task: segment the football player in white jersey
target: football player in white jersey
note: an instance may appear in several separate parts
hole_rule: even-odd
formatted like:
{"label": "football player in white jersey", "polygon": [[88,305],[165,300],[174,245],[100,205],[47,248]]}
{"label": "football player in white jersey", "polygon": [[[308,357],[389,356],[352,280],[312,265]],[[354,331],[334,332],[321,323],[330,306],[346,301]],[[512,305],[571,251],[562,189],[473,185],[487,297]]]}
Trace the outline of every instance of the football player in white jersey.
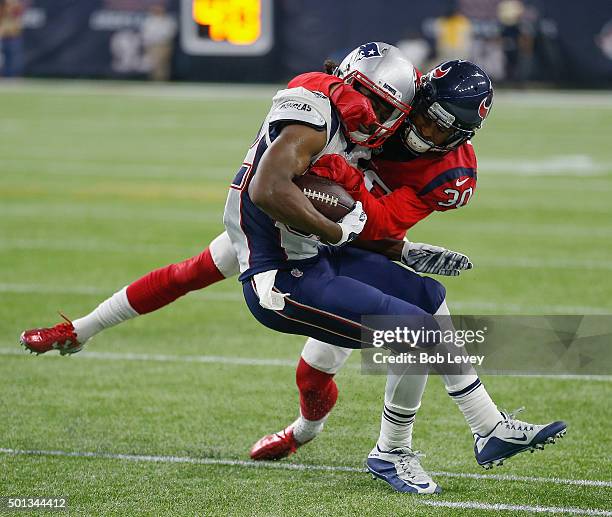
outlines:
{"label": "football player in white jersey", "polygon": [[[245,300],[252,313],[261,324],[280,332],[304,335],[341,347],[356,348],[369,344],[362,335],[361,317],[366,314],[415,316],[422,327],[439,329],[433,316],[445,303],[445,289],[439,282],[403,268],[381,255],[341,245],[353,240],[364,228],[366,217],[359,204],[337,224],[317,212],[293,181],[324,155],[342,154],[351,161],[364,151],[345,139],[334,119],[334,112],[328,99],[302,88],[279,91],[254,144],[230,187],[224,215],[224,224],[239,260]],[[350,135],[368,146],[385,137],[404,120],[410,110],[405,100],[411,101],[416,89],[416,72],[394,47],[380,43],[359,46],[339,67],[340,76],[353,83],[359,91],[368,91],[380,119],[377,129],[365,139],[363,134]],[[409,478],[400,480],[403,490],[421,493],[440,492],[439,487],[421,468],[417,457],[410,457]],[[398,240],[388,257],[401,261],[405,244]],[[466,257],[458,256],[451,268],[464,269],[470,265]],[[397,451],[392,458],[403,464],[407,457],[404,451]],[[394,470],[395,462],[387,462]]]}

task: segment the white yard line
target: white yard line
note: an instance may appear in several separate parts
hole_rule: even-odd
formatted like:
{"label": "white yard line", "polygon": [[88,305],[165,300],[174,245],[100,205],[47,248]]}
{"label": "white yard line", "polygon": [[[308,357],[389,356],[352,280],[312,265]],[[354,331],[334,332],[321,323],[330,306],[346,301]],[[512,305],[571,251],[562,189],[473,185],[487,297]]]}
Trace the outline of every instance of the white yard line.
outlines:
{"label": "white yard line", "polygon": [[58,220],[79,218],[85,220],[99,220],[103,221],[118,220],[122,222],[134,220],[142,221],[154,221],[164,223],[176,221],[187,224],[187,223],[200,225],[207,222],[218,223],[219,228],[222,229],[222,214],[219,210],[158,209],[148,208],[144,211],[138,207],[116,206],[112,207],[86,204],[68,204],[60,205],[53,203],[44,206],[42,202],[37,206],[29,206],[16,204],[0,206],[0,215],[6,219],[15,218],[22,220],[26,218]]}
{"label": "white yard line", "polygon": [[[285,88],[286,84],[217,84],[213,83],[193,84],[172,83],[168,84],[153,84],[141,82],[117,81],[49,80],[26,79],[17,81],[4,81],[0,83],[0,93],[6,92],[22,94],[54,94],[95,96],[100,95],[112,95],[161,98],[175,100],[224,99],[257,99],[270,100],[278,89]],[[527,91],[521,90],[508,90],[496,92],[496,105],[529,106],[559,108],[570,106],[598,109],[612,109],[612,95],[605,91],[565,91],[556,89]]]}
{"label": "white yard line", "polygon": [[71,285],[67,286],[55,285],[25,284],[17,283],[0,283],[0,292],[5,293],[49,294],[62,294],[93,295],[106,295],[110,296],[114,291],[99,287],[91,286],[85,286]]}
{"label": "white yard line", "polygon": [[[145,211],[140,207],[128,206],[124,203],[109,210],[108,206],[88,203],[68,204],[59,204],[53,201],[40,201],[35,204],[12,203],[0,205],[0,216],[4,222],[16,219],[21,223],[30,219],[52,221],[56,226],[61,221],[67,219],[99,220],[106,222],[111,220],[147,222],[166,223],[177,221],[200,225],[204,222],[214,223],[222,230],[222,213],[216,209],[176,209],[147,207]],[[588,240],[591,245],[594,239],[612,237],[612,226],[599,224],[545,223],[534,221],[516,221],[480,220],[468,224],[455,226],[452,230],[454,234],[468,234],[472,237],[479,234],[498,236],[519,236],[524,240],[529,238],[542,239],[561,239],[565,244],[568,238],[576,240]],[[507,207],[498,209],[506,215]],[[606,220],[601,218],[593,218],[594,221]]]}
{"label": "white yard line", "polygon": [[[266,358],[257,358],[209,355],[176,355],[132,353],[99,352],[85,350],[72,357],[83,359],[109,361],[134,361],[157,362],[188,363],[235,365],[249,366],[286,367],[295,368],[298,359]],[[539,374],[516,374],[503,376],[538,378],[543,378],[549,380],[572,380],[589,381],[612,382],[612,376],[600,375],[556,374],[547,375]],[[25,356],[31,354],[17,346],[0,348],[0,356]],[[360,370],[362,366],[358,363],[347,363],[344,368],[354,370]],[[54,354],[44,357],[59,357]]]}
{"label": "white yard line", "polygon": [[149,254],[175,254],[177,258],[190,256],[201,252],[205,247],[205,242],[199,247],[178,246],[158,244],[124,244],[110,241],[94,240],[89,239],[85,240],[80,240],[77,238],[67,240],[45,239],[31,239],[17,238],[15,239],[0,239],[0,250],[34,250],[57,251],[94,252],[119,253],[132,254],[136,253]]}
{"label": "white yard line", "polygon": [[[520,314],[579,314],[583,315],[606,314],[612,314],[612,309],[605,307],[582,306],[549,304],[533,305],[514,303],[505,303],[470,301],[454,301],[449,304],[455,313],[478,313],[482,311],[489,313],[494,312],[501,314],[509,313]],[[0,283],[0,293],[45,294],[67,294],[111,296],[120,286],[110,288],[82,285],[54,285],[15,283]],[[191,294],[205,301],[243,302],[243,295],[239,292],[213,292],[201,290]]]}
{"label": "white yard line", "polygon": [[[109,288],[95,286],[81,285],[53,285],[33,284],[11,283],[0,283],[0,293],[46,294],[65,294],[110,296],[116,291],[122,286],[108,287]],[[206,292],[201,290],[190,294],[193,296],[216,302],[220,301],[243,302],[245,297],[239,292]]]}
{"label": "white yard line", "polygon": [[196,180],[200,182],[204,180],[213,180],[226,179],[233,174],[233,167],[207,167],[203,169],[196,164],[188,163],[176,165],[162,163],[138,162],[132,162],[117,160],[111,161],[89,158],[75,158],[69,159],[41,152],[40,156],[18,157],[3,158],[4,173],[35,173],[42,176],[46,175],[51,177],[59,175],[73,177],[102,178],[106,180],[119,178],[123,180],[138,180],[144,178],[148,180],[163,179],[173,179],[177,181]]}
{"label": "white yard line", "polygon": [[[177,464],[192,464],[257,468],[286,470],[363,473],[365,469],[347,466],[315,465],[275,462],[258,462],[243,460],[174,456],[119,454],[99,452],[73,452],[57,450],[26,450],[6,448],[0,448],[0,453],[10,455],[70,457],[104,459],[139,462],[147,462]],[[578,515],[593,515],[612,516],[612,512],[597,509],[566,507],[555,507],[520,505],[512,505],[501,503],[484,503],[472,501],[447,501],[423,499],[418,501],[414,498],[413,502],[429,506],[504,511],[514,511],[538,513],[568,513]],[[462,478],[484,480],[537,483],[561,485],[576,485],[586,487],[612,487],[612,482],[596,480],[570,479],[504,475],[472,474],[445,472],[431,472],[432,475],[440,477]]]}
{"label": "white yard line", "polygon": [[[132,254],[136,253],[149,254],[175,254],[179,257],[186,257],[192,254],[199,253],[205,246],[204,242],[200,249],[192,247],[157,244],[123,244],[110,241],[92,240],[81,240],[74,238],[69,240],[47,239],[8,238],[0,240],[0,250],[37,250],[89,252],[104,252]],[[552,258],[522,257],[484,257],[476,258],[477,267],[522,268],[528,269],[539,268],[551,269],[602,270],[612,270],[612,260],[597,260],[556,257]]]}
{"label": "white yard line", "polygon": [[612,309],[604,307],[581,306],[548,304],[544,304],[532,305],[516,303],[504,303],[471,301],[450,301],[449,305],[452,311],[456,314],[473,314],[482,311],[489,313],[504,314],[508,313],[540,315],[545,314],[570,314],[591,315],[602,314],[606,315],[612,313]]}
{"label": "white yard line", "polygon": [[[108,453],[100,452],[65,451],[59,450],[28,450],[5,448],[0,448],[0,453],[14,455],[27,455],[73,457],[88,457],[102,459],[114,459],[130,461],[169,463],[178,463],[231,466],[278,469],[285,470],[313,471],[352,472],[365,472],[365,468],[331,465],[316,465],[293,463],[242,460],[211,458],[202,458],[185,456],[143,455]],[[517,482],[540,483],[560,485],[573,485],[612,488],[612,481],[572,479],[506,475],[459,473],[438,471],[429,474],[442,477]]]}
{"label": "white yard line", "polygon": [[609,164],[594,161],[590,155],[560,155],[556,156],[548,156],[535,160],[519,160],[508,158],[480,158],[478,162],[478,169],[484,174],[490,174],[505,173],[511,176],[567,176],[571,177],[600,176],[608,176],[611,169]]}
{"label": "white yard line", "polygon": [[548,259],[544,258],[520,257],[483,257],[475,259],[478,267],[523,268],[561,269],[565,270],[569,269],[584,270],[612,270],[612,260],[597,260],[569,258],[552,258]]}
{"label": "white yard line", "polygon": [[[121,175],[122,179],[145,177],[149,179],[156,178],[196,179],[201,180],[207,178],[215,179],[226,177],[232,174],[232,167],[199,169],[197,164],[188,162],[177,171],[176,164],[157,162],[134,162],[117,160],[113,161],[82,157],[69,158],[42,152],[38,155],[31,155],[27,157],[13,157],[3,158],[3,163],[7,169],[22,169],[33,170],[38,173],[53,174],[84,176],[93,176],[102,175],[106,178]],[[545,156],[538,159],[525,159],[518,162],[512,158],[486,157],[486,153],[478,162],[479,175],[484,175],[486,180],[490,175],[498,179],[505,176],[511,178],[516,176],[537,178],[541,177],[558,176],[582,178],[587,177],[611,177],[612,167],[607,163],[594,160],[590,155],[565,155]],[[242,141],[239,139],[225,139],[222,145],[231,147]],[[3,119],[2,124],[9,123]]]}
{"label": "white yard line", "polygon": [[[97,352],[85,350],[72,357],[83,359],[113,361],[130,361],[163,362],[195,363],[210,364],[242,365],[249,366],[278,366],[295,368],[297,364],[298,358],[292,359],[268,358],[258,358],[206,355],[177,355],[155,354],[129,353]],[[13,348],[0,348],[0,356],[15,356],[30,355],[23,349],[17,347]],[[360,366],[355,364],[349,364],[350,368],[360,368]]]}
{"label": "white yard line", "polygon": [[417,503],[432,507],[467,509],[490,511],[523,512],[532,513],[540,513],[581,515],[602,516],[612,516],[612,511],[571,507],[554,507],[542,506],[520,505],[497,503],[493,504],[470,501],[447,501],[419,500]]}
{"label": "white yard line", "polygon": [[496,102],[501,106],[505,105],[520,106],[532,106],[540,108],[548,107],[555,108],[582,106],[597,109],[612,109],[612,95],[607,91],[596,91],[548,90],[533,90],[531,91],[511,90],[495,92]]}
{"label": "white yard line", "polygon": [[[232,365],[257,366],[288,367],[295,368],[299,358],[292,359],[257,358],[209,355],[187,355],[183,356],[179,355],[151,354],[127,353],[118,353],[83,351],[77,357],[81,357],[85,359],[120,361],[139,361],[162,362],[177,362]],[[6,353],[10,349],[0,348],[0,355],[14,355]]]}
{"label": "white yard line", "polygon": [[97,96],[146,97],[183,101],[212,99],[213,100],[242,100],[247,101],[258,99],[270,101],[275,93],[287,85],[281,84],[186,84],[149,84],[141,82],[117,81],[50,80],[20,80],[0,83],[0,93],[6,92],[24,94],[68,95]]}

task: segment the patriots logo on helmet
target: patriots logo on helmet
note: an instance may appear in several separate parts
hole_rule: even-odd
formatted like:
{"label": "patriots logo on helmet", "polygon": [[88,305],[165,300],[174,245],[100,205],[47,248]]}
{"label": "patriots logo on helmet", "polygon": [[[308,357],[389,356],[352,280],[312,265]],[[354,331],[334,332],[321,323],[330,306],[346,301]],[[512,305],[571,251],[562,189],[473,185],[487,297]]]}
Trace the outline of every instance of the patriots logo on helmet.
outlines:
{"label": "patriots logo on helmet", "polygon": [[478,113],[479,117],[483,120],[487,117],[491,107],[492,101],[491,97],[486,97],[488,98],[483,99],[480,104],[479,106]]}
{"label": "patriots logo on helmet", "polygon": [[373,42],[369,43],[359,46],[358,59],[359,60],[364,58],[379,57],[381,56],[381,54],[377,43]]}
{"label": "patriots logo on helmet", "polygon": [[[439,79],[447,75],[453,66],[447,63],[443,63],[432,71],[431,73],[433,78]],[[447,68],[443,67],[447,66]]]}

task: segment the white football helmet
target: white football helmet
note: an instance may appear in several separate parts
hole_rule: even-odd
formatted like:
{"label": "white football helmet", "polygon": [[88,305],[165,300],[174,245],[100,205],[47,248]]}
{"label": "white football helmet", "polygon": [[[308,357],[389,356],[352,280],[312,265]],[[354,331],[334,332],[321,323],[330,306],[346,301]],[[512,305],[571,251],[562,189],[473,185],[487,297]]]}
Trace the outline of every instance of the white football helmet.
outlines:
{"label": "white football helmet", "polygon": [[397,47],[383,42],[372,42],[361,45],[345,57],[334,73],[348,84],[369,90],[390,107],[390,113],[385,120],[379,120],[374,131],[370,134],[360,131],[349,132],[349,137],[353,142],[366,147],[377,147],[397,130],[411,109],[411,104],[417,88],[417,76],[414,66],[401,52]]}

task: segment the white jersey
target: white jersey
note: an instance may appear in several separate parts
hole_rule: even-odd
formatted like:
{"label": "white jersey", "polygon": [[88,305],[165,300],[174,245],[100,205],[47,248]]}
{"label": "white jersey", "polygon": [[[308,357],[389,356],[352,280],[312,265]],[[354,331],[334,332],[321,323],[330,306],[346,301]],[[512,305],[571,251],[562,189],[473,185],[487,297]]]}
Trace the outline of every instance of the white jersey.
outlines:
{"label": "white jersey", "polygon": [[255,174],[261,157],[279,134],[283,126],[293,121],[311,126],[322,131],[326,131],[327,143],[323,150],[311,160],[311,164],[322,156],[328,154],[341,154],[354,166],[359,158],[369,158],[370,150],[347,142],[340,127],[340,121],[328,98],[320,92],[313,92],[301,87],[278,91],[273,100],[272,108],[265,119],[255,142],[248,151],[244,161],[230,187],[224,213],[224,223],[239,260],[241,275],[241,280],[261,272],[292,267],[292,262],[309,259],[318,255],[319,239],[316,235],[307,235],[274,220],[254,205],[248,193],[248,186]]}

